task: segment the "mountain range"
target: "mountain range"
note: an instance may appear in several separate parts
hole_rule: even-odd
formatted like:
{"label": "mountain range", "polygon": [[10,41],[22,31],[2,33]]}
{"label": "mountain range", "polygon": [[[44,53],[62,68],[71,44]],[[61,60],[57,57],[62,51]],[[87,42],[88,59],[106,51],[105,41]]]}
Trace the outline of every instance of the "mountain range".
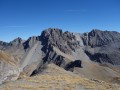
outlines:
{"label": "mountain range", "polygon": [[[120,88],[120,33],[115,31],[104,31],[96,29],[93,29],[92,31],[85,33],[75,33],[67,31],[63,32],[62,29],[54,28],[49,28],[43,31],[42,31],[41,35],[29,37],[27,40],[23,40],[19,37],[8,43],[3,41],[0,41],[0,85],[1,83],[0,89],[4,90],[6,87],[8,83],[10,86],[8,86],[10,90],[14,90],[18,89],[23,90],[23,88],[26,90],[25,87],[18,85],[22,82],[26,82],[27,84],[27,88],[38,90],[43,90],[47,88],[46,90],[84,90],[88,89],[101,90],[119,90]],[[38,87],[32,86],[28,81],[30,80],[35,82],[31,84],[35,84],[36,81],[42,85]],[[59,84],[58,86],[54,83],[58,82]],[[13,86],[16,82],[17,85]],[[46,81],[47,82],[42,82],[42,81]],[[40,87],[44,87],[43,89]],[[38,79],[39,81],[36,80]],[[47,83],[50,82],[52,83]],[[53,83],[55,84],[50,84]],[[48,86],[51,85],[50,87]]]}

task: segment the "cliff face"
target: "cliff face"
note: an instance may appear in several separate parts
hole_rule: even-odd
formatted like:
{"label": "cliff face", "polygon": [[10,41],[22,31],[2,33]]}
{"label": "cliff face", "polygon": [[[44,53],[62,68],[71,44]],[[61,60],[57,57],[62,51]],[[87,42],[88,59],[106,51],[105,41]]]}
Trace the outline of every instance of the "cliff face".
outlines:
{"label": "cliff face", "polygon": [[113,31],[103,31],[97,30],[93,30],[87,34],[85,37],[85,34],[83,38],[82,36],[85,46],[90,48],[86,48],[85,53],[86,51],[86,53],[90,58],[91,60],[101,63],[110,63],[116,65],[120,65],[120,60],[119,62],[120,54],[120,33]]}
{"label": "cliff face", "polygon": [[[85,35],[85,33],[83,37],[84,43],[86,45],[88,45],[92,47],[99,47],[110,44],[115,43],[120,41],[120,33],[113,31],[103,31],[95,29],[92,30],[92,31]],[[86,36],[87,39],[85,39]]]}
{"label": "cliff face", "polygon": [[[92,30],[91,32],[82,34],[78,33],[74,33],[68,32],[69,31],[64,32],[60,29],[54,28],[50,28],[43,31],[40,36],[34,36],[25,41],[20,38],[18,38],[10,42],[11,43],[0,42],[0,50],[10,53],[14,60],[17,64],[17,68],[21,69],[17,73],[23,72],[27,74],[29,76],[31,76],[42,73],[47,66],[47,65],[52,63],[68,71],[71,71],[81,76],[84,76],[88,78],[94,78],[103,80],[108,81],[116,77],[120,77],[119,71],[120,71],[118,66],[120,65],[120,34],[117,32],[106,31],[96,30]],[[100,70],[101,71],[103,72],[101,74]],[[5,67],[0,66],[3,68]]]}
{"label": "cliff face", "polygon": [[72,52],[70,51],[75,51],[75,49],[79,48],[79,41],[78,43],[75,37],[76,36],[72,34],[74,33],[67,32],[69,31],[63,32],[62,30],[58,29],[51,29],[50,27],[50,29],[43,31],[41,35],[41,39],[43,43],[47,43],[56,47],[63,52],[66,53],[70,54]]}

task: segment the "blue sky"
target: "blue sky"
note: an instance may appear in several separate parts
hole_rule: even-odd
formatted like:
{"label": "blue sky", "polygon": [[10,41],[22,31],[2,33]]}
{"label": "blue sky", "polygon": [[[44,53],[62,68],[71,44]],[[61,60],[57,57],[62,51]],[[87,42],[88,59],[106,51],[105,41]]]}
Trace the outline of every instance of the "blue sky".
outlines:
{"label": "blue sky", "polygon": [[78,32],[82,33],[84,32],[88,32],[92,29],[97,28],[95,29],[109,30],[116,31],[120,32],[120,0],[0,0],[0,40],[5,41],[10,41],[17,37],[23,37],[21,38],[26,39],[30,36],[36,35],[40,35],[41,31],[47,28],[51,27],[56,28],[60,28],[64,30],[65,31],[67,30],[73,32]]}

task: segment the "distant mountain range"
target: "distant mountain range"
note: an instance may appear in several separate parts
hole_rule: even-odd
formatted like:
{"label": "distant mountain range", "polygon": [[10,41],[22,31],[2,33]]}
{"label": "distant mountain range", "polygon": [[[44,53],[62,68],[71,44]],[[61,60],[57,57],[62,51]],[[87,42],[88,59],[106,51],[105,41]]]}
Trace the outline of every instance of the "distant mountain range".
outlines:
{"label": "distant mountain range", "polygon": [[14,40],[8,43],[1,41],[0,42],[0,84],[4,83],[8,81],[13,81],[19,78],[21,74],[21,73],[25,73],[25,75],[29,76],[33,76],[45,73],[46,68],[50,68],[47,66],[52,65],[56,65],[65,70],[76,75],[90,79],[95,79],[100,80],[111,83],[115,83],[120,84],[120,33],[113,31],[104,31],[96,29],[94,29],[90,32],[86,33],[79,34],[81,33],[73,33],[68,31],[64,32],[60,29],[56,28],[50,28],[43,31],[42,32],[40,36],[33,36],[31,37],[27,40],[22,40],[21,38],[17,38]]}

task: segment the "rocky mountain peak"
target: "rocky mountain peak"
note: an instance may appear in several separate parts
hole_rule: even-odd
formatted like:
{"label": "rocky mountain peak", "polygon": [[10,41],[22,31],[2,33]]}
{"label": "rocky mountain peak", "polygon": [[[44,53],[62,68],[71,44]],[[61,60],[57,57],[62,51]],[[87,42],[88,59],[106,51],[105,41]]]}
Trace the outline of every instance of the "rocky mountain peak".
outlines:
{"label": "rocky mountain peak", "polygon": [[27,40],[23,43],[24,49],[27,49],[31,47],[38,41],[40,41],[40,36],[31,36],[33,37],[29,37],[28,40]]}
{"label": "rocky mountain peak", "polygon": [[23,43],[23,42],[22,38],[19,37],[10,42],[12,45],[18,45]]}
{"label": "rocky mountain peak", "polygon": [[45,30],[41,33],[41,37],[44,41],[45,38],[45,40],[52,39],[56,38],[57,36],[61,36],[62,32],[62,30],[57,28],[49,28]]}
{"label": "rocky mountain peak", "polygon": [[8,46],[9,44],[9,43],[1,41],[0,40],[0,45],[3,46]]}
{"label": "rocky mountain peak", "polygon": [[93,36],[100,35],[98,34],[102,33],[102,31],[97,29],[93,29],[90,33],[89,31],[89,35]]}
{"label": "rocky mountain peak", "polygon": [[62,32],[62,30],[57,28],[50,28],[42,32],[41,36],[41,40],[42,40],[44,44],[48,44],[49,46],[49,44],[54,46],[58,48],[63,52],[65,53],[69,53],[70,55],[71,51],[72,51],[76,50],[74,49],[79,47],[79,43],[76,39],[75,35],[74,34],[67,31],[66,32]]}
{"label": "rocky mountain peak", "polygon": [[89,56],[91,60],[96,61],[100,63],[104,63],[105,62],[117,65],[118,63],[119,65],[119,58],[120,58],[118,54],[120,46],[120,34],[119,32],[111,31],[104,31],[96,29],[93,29],[92,31],[87,34],[86,33],[83,37],[82,36],[83,40],[85,46],[90,46],[89,49],[87,47],[86,51],[85,51],[88,56]]}
{"label": "rocky mountain peak", "polygon": [[85,45],[88,45],[94,47],[99,47],[105,45],[107,45],[111,43],[119,42],[120,40],[120,34],[118,32],[112,31],[104,31],[96,29],[93,29],[93,30],[86,35],[86,37],[84,34],[83,40]]}

